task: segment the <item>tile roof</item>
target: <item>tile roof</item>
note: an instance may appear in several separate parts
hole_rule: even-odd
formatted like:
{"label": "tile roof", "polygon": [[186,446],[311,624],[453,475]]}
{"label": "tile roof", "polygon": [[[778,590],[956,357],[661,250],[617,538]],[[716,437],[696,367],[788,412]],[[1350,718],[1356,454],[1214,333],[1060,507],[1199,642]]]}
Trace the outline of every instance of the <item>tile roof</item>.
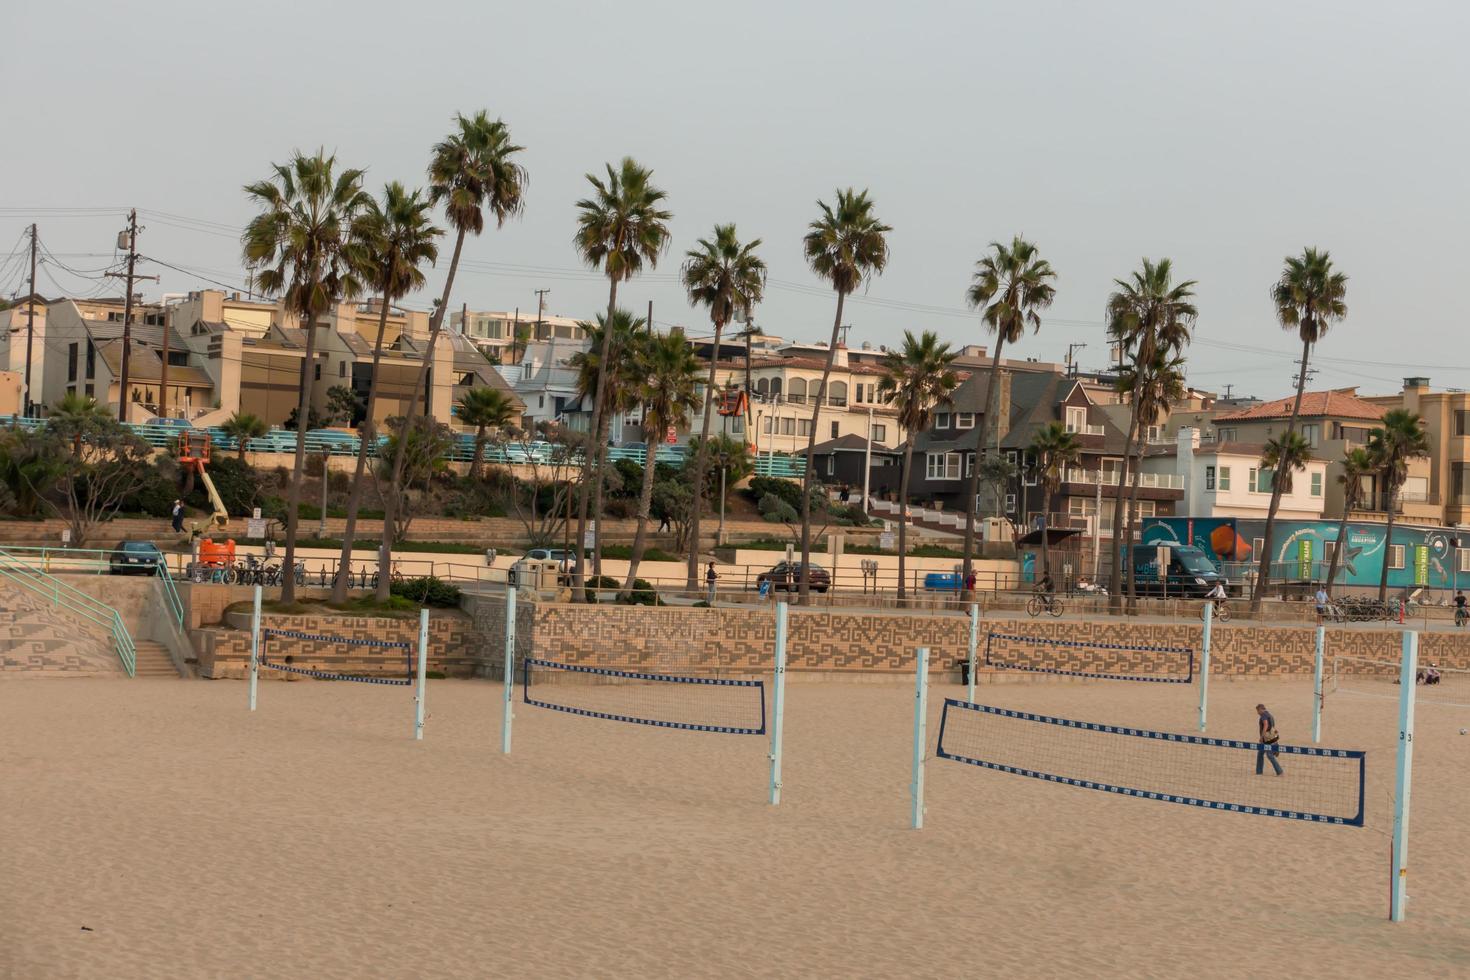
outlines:
{"label": "tile roof", "polygon": [[[1340,418],[1376,421],[1382,418],[1387,409],[1357,397],[1355,388],[1303,393],[1300,418]],[[1286,419],[1291,416],[1295,395],[1255,405],[1242,410],[1214,416],[1215,425],[1223,423],[1262,420]]]}

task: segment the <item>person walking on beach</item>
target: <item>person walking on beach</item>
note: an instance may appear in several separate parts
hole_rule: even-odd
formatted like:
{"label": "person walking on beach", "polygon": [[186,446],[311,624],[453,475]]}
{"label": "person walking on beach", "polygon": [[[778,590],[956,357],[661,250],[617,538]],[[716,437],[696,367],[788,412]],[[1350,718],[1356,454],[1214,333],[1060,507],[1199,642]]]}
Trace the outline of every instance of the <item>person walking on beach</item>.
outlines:
{"label": "person walking on beach", "polygon": [[707,566],[706,574],[705,576],[708,590],[707,599],[708,603],[713,604],[715,600],[716,590],[716,584],[718,577],[714,562],[710,561]]}
{"label": "person walking on beach", "polygon": [[172,528],[175,533],[180,533],[184,532],[183,515],[184,508],[181,500],[174,499],[171,510]]}
{"label": "person walking on beach", "polygon": [[1279,737],[1273,717],[1264,704],[1256,704],[1259,726],[1259,740],[1255,771],[1257,775],[1262,775],[1265,761],[1269,761],[1278,776],[1284,775],[1284,770],[1278,760],[1279,752]]}

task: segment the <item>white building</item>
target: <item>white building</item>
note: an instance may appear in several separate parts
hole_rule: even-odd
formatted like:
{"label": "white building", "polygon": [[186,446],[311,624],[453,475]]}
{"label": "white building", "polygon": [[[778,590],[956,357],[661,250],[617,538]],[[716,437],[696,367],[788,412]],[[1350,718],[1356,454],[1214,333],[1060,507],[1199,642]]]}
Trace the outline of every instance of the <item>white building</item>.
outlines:
{"label": "white building", "polygon": [[[1193,517],[1231,517],[1264,519],[1268,513],[1272,490],[1271,471],[1261,466],[1262,444],[1201,441],[1198,428],[1184,427],[1179,430],[1175,461],[1176,470],[1184,479],[1184,498],[1180,505],[1182,515]],[[1323,518],[1328,462],[1323,459],[1314,459],[1295,475],[1291,492],[1282,496],[1278,516],[1283,519],[1314,520]],[[1165,456],[1157,461],[1156,465],[1168,462]]]}
{"label": "white building", "polygon": [[493,360],[504,365],[519,360],[519,356],[508,350],[519,334],[528,345],[560,341],[583,341],[587,335],[581,321],[568,317],[545,315],[538,318],[533,312],[472,311],[451,311],[449,329],[463,335],[482,349]]}

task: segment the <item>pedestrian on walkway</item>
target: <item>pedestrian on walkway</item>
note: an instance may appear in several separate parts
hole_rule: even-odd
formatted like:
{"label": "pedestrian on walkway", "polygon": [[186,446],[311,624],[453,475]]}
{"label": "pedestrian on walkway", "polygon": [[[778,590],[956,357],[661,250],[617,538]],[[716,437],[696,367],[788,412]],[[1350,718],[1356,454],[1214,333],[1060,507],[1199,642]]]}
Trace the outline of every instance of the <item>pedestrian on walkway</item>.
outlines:
{"label": "pedestrian on walkway", "polygon": [[1273,717],[1264,704],[1257,704],[1256,709],[1258,714],[1259,730],[1259,740],[1255,771],[1257,775],[1262,775],[1265,761],[1269,761],[1278,776],[1284,775],[1284,770],[1278,760],[1279,752],[1279,737]]}
{"label": "pedestrian on walkway", "polygon": [[706,569],[707,597],[708,603],[712,605],[715,601],[716,591],[716,585],[718,577],[714,562],[710,561]]}
{"label": "pedestrian on walkway", "polygon": [[666,512],[660,515],[660,524],[658,529],[658,533],[663,533],[671,530],[670,519],[669,515]]}
{"label": "pedestrian on walkway", "polygon": [[173,531],[177,533],[184,532],[183,517],[184,508],[181,499],[174,499],[171,510],[172,526]]}

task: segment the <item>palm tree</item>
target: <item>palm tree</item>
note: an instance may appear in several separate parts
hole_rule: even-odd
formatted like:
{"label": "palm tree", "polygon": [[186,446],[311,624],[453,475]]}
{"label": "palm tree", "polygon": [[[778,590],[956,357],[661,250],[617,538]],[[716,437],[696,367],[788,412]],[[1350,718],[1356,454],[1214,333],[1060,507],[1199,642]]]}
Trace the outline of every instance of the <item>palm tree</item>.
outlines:
{"label": "palm tree", "polygon": [[631,593],[645,548],[655,479],[657,448],[668,429],[687,426],[692,412],[700,405],[697,390],[700,365],[682,330],[677,327],[666,335],[652,334],[641,335],[633,346],[633,367],[631,376],[635,386],[634,399],[643,406],[643,430],[645,450],[637,523],[625,591]]}
{"label": "palm tree", "polygon": [[[335,307],[339,301],[354,298],[360,290],[358,271],[361,261],[351,229],[370,199],[361,186],[363,171],[352,168],[337,171],[335,158],[321,151],[309,157],[297,152],[289,163],[274,165],[274,177],[245,186],[245,194],[262,209],[248,224],[242,236],[243,256],[253,286],[268,295],[281,295],[286,313],[299,317],[305,336],[297,419],[309,419],[313,387],[309,370],[316,360],[316,319]],[[286,546],[283,560],[286,570],[294,566],[307,425],[297,426],[295,457],[288,491]],[[282,602],[294,602],[295,576],[283,575]]]}
{"label": "palm tree", "polygon": [[1043,569],[1046,576],[1050,577],[1050,560],[1049,537],[1051,505],[1055,493],[1059,490],[1066,467],[1076,463],[1080,456],[1081,448],[1077,435],[1068,431],[1063,422],[1053,421],[1035,431],[1030,447],[1036,460],[1037,472],[1043,491]]}
{"label": "palm tree", "polygon": [[[1290,434],[1295,432],[1303,397],[1312,347],[1324,337],[1332,324],[1345,318],[1347,311],[1345,300],[1347,278],[1344,273],[1334,271],[1329,252],[1307,247],[1299,257],[1287,257],[1280,277],[1271,289],[1271,298],[1282,329],[1296,332],[1303,345],[1293,409],[1285,431]],[[1270,579],[1273,533],[1281,495],[1280,488],[1273,488],[1265,527],[1257,577],[1250,604],[1251,613],[1258,613]]]}
{"label": "palm tree", "polygon": [[993,427],[997,455],[1001,434],[998,416],[1005,409],[997,403],[1000,358],[1005,344],[1018,344],[1028,326],[1038,333],[1041,323],[1038,311],[1049,307],[1055,298],[1055,272],[1046,260],[1040,258],[1036,246],[1017,235],[1008,246],[998,242],[990,243],[991,253],[977,263],[967,295],[970,308],[983,309],[981,319],[987,330],[995,335],[995,347],[990,368],[983,423],[975,426],[975,463],[970,469],[967,486],[963,576],[967,581],[971,572],[975,532],[976,504],[986,428]]}
{"label": "palm tree", "polygon": [[1282,495],[1290,494],[1293,490],[1295,472],[1302,469],[1315,458],[1306,439],[1298,433],[1283,433],[1280,437],[1270,438],[1265,442],[1260,460],[1261,469],[1270,470],[1273,487],[1280,486]]}
{"label": "palm tree", "polygon": [[[594,402],[594,416],[600,426],[590,434],[586,457],[600,456],[606,448],[611,420],[614,414],[628,410],[635,403],[636,393],[631,384],[629,355],[646,323],[645,319],[620,309],[614,312],[611,321],[600,313],[595,324],[582,323],[589,343],[588,349],[569,358],[568,363],[577,373],[577,389],[583,403]],[[600,517],[602,512],[604,472],[599,465],[590,472],[596,483],[591,496],[592,509]],[[601,575],[601,534],[596,534],[593,547],[593,576]],[[577,540],[577,555],[583,556],[584,528]],[[599,405],[593,400],[600,394],[603,404]],[[602,370],[604,363],[610,367],[607,371]]]}
{"label": "palm tree", "polygon": [[[365,413],[359,432],[359,448],[347,506],[338,567],[349,567],[357,520],[366,484],[368,459],[378,451],[375,415],[380,389],[380,369],[389,312],[394,301],[423,286],[425,279],[423,266],[437,261],[437,240],[443,231],[432,224],[430,216],[431,203],[417,190],[409,193],[399,181],[386,184],[381,202],[370,199],[353,231],[362,252],[363,274],[368,286],[379,295],[380,306]],[[335,576],[332,601],[339,604],[346,601],[347,576]],[[380,562],[389,557],[380,554]],[[380,574],[380,582],[389,576]],[[392,522],[385,520],[386,529]]]}
{"label": "palm tree", "polygon": [[[1147,384],[1152,367],[1171,362],[1189,342],[1190,331],[1198,315],[1193,302],[1195,280],[1172,283],[1172,262],[1166,257],[1155,262],[1144,257],[1141,267],[1126,280],[1115,279],[1116,291],[1109,296],[1106,307],[1108,336],[1120,347],[1120,360],[1130,360],[1134,368],[1134,384],[1128,391],[1132,404],[1123,457],[1123,470],[1114,500],[1111,577],[1116,578],[1122,568],[1119,557],[1130,549],[1139,467],[1131,465],[1136,446],[1141,445],[1142,426],[1152,423],[1161,407],[1156,398],[1152,415],[1144,415],[1140,397],[1130,393]],[[1122,610],[1122,588],[1113,587],[1109,597],[1110,613]],[[1125,530],[1125,481],[1130,488]],[[1130,571],[1135,563],[1127,561]]]}
{"label": "palm tree", "polygon": [[745,423],[747,431],[753,431],[752,403],[754,398],[754,392],[752,383],[753,363],[753,338],[764,335],[762,329],[755,323],[752,307],[746,307],[743,313],[745,325],[738,335],[745,343],[744,385],[746,394],[745,405]]}
{"label": "palm tree", "polygon": [[498,388],[484,386],[471,388],[462,395],[458,404],[458,420],[462,425],[475,427],[476,431],[473,457],[469,476],[476,480],[480,475],[484,447],[488,430],[493,428],[498,429],[507,425],[514,416],[514,406],[508,397]]}
{"label": "palm tree", "polygon": [[269,427],[264,420],[253,414],[236,411],[220,425],[221,431],[236,441],[237,457],[243,464],[250,440],[265,436],[269,431]]}
{"label": "palm tree", "polygon": [[1389,566],[1389,558],[1399,494],[1407,478],[1408,464],[1411,459],[1427,457],[1432,451],[1419,414],[1403,409],[1394,409],[1384,414],[1381,426],[1370,430],[1368,452],[1382,483],[1387,522],[1378,598],[1380,602],[1385,601]]}
{"label": "palm tree", "polygon": [[803,251],[812,271],[831,284],[837,299],[828,355],[817,392],[804,460],[801,502],[801,579],[799,585],[801,601],[805,602],[809,595],[809,579],[806,570],[811,567],[811,492],[814,478],[813,453],[819,427],[822,402],[826,397],[829,378],[836,358],[846,296],[883,271],[889,259],[887,234],[893,229],[876,218],[868,191],[836,190],[835,206],[818,200],[820,215],[810,223],[803,241]]}
{"label": "palm tree", "polygon": [[[754,253],[761,243],[760,238],[741,245],[734,224],[715,226],[713,239],[700,239],[696,248],[687,252],[681,276],[691,304],[707,306],[714,329],[714,340],[705,390],[702,433],[694,461],[693,486],[702,489],[712,428],[712,409],[716,395],[716,373],[723,330],[738,311],[748,309],[762,299],[766,275],[766,264]],[[700,526],[703,492],[694,492],[689,523],[690,535],[686,588],[692,591],[698,587]]]}
{"label": "palm tree", "polygon": [[[585,176],[594,189],[594,196],[577,201],[578,227],[573,242],[587,266],[601,270],[609,281],[608,321],[615,317],[618,285],[641,272],[645,264],[654,269],[672,236],[667,224],[673,214],[660,206],[667,195],[652,183],[652,171],[626,156],[616,171],[611,164],[606,166],[606,181],[590,173]],[[577,535],[579,542],[584,541],[588,516],[589,485],[602,463],[602,445],[593,445],[585,455],[583,479],[579,495]],[[585,568],[583,551],[579,546],[573,576],[573,601],[582,601]],[[605,394],[602,379],[594,393],[591,432],[601,431]],[[599,356],[602,363],[611,363],[610,351],[611,333],[605,333]]]}
{"label": "palm tree", "polygon": [[1350,447],[1345,450],[1342,466],[1343,470],[1338,479],[1343,489],[1343,510],[1326,581],[1326,588],[1330,595],[1343,551],[1347,543],[1348,521],[1351,512],[1361,504],[1363,495],[1362,484],[1363,478],[1372,474],[1375,468],[1373,458],[1366,448]]}
{"label": "palm tree", "polygon": [[[928,426],[931,412],[935,406],[947,402],[958,384],[958,377],[951,367],[958,354],[945,343],[941,343],[933,332],[925,331],[918,339],[909,331],[905,331],[902,347],[886,354],[881,363],[883,374],[878,383],[878,391],[895,410],[899,427],[911,434],[918,433]],[[907,509],[914,440],[911,435],[906,444],[900,476],[900,514],[898,532],[898,598],[901,604],[905,598]]]}
{"label": "palm tree", "polygon": [[[507,126],[499,119],[491,120],[483,109],[470,118],[458,113],[455,131],[433,147],[428,173],[430,204],[444,206],[446,219],[456,232],[455,244],[441,295],[429,319],[429,335],[411,399],[405,408],[404,431],[410,430],[421,409],[433,362],[433,352],[441,330],[467,234],[478,236],[484,231],[486,212],[494,216],[497,228],[503,227],[505,221],[522,213],[528,174],[515,158],[524,148],[513,143]],[[407,440],[400,440],[390,445],[393,462],[390,489],[385,505],[384,534],[380,549],[379,568],[389,567],[395,524],[394,509],[404,488]],[[385,601],[389,594],[389,576],[380,574],[376,597]]]}
{"label": "palm tree", "polygon": [[[1185,395],[1185,363],[1183,358],[1165,349],[1157,349],[1151,364],[1141,364],[1136,360],[1137,352],[1133,352],[1132,359],[1119,373],[1116,389],[1128,394],[1135,404],[1138,418],[1136,447],[1139,464],[1145,452],[1143,437],[1146,426],[1167,418],[1170,411]],[[1124,547],[1131,550],[1138,513],[1138,492],[1141,479],[1141,465],[1136,465],[1128,484],[1126,500],[1126,519],[1123,526]],[[1127,590],[1130,614],[1137,610],[1136,563],[1130,560],[1127,564]],[[1117,493],[1124,495],[1121,483]]]}

